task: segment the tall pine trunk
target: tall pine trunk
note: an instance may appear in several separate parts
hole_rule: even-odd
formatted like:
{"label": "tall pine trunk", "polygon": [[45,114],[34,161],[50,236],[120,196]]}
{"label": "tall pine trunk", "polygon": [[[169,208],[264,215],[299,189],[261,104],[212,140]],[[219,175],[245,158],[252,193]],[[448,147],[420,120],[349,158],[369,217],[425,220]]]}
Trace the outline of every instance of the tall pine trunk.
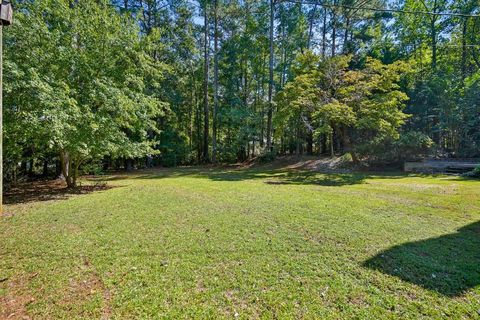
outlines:
{"label": "tall pine trunk", "polygon": [[345,20],[345,30],[343,44],[343,53],[346,54],[349,52],[348,43],[348,39],[350,24],[350,17],[346,17]]}
{"label": "tall pine trunk", "polygon": [[316,13],[317,9],[317,4],[315,4],[313,9],[311,12],[309,19],[309,27],[307,43],[307,49],[310,49],[311,45],[311,41],[313,36],[313,27]]}
{"label": "tall pine trunk", "polygon": [[468,18],[464,18],[462,29],[462,56],[461,65],[462,75],[462,79],[465,79],[467,76],[467,36]]}
{"label": "tall pine trunk", "polygon": [[[337,20],[336,22],[337,16],[335,9],[332,9],[332,22],[331,20],[332,28],[332,35],[331,52],[331,56],[334,57],[336,52],[336,28]],[[335,6],[337,2],[338,1],[334,1]]]}
{"label": "tall pine trunk", "polygon": [[203,147],[203,161],[208,163],[209,159],[208,147],[209,137],[209,112],[208,89],[209,63],[209,43],[208,30],[209,32],[208,21],[207,2],[205,2],[204,13],[204,43],[204,104],[204,124]]}
{"label": "tall pine trunk", "polygon": [[214,3],[214,59],[214,98],[213,121],[212,146],[212,159],[213,163],[217,163],[217,123],[218,101],[218,57],[218,0],[215,0]]}
{"label": "tall pine trunk", "polygon": [[437,64],[437,37],[435,24],[436,18],[432,18],[431,23],[431,32],[432,52],[432,69],[434,69],[435,71]]}
{"label": "tall pine trunk", "polygon": [[267,151],[270,152],[272,151],[272,127],[273,107],[273,103],[272,99],[273,93],[273,62],[274,48],[273,44],[274,38],[273,40],[274,30],[274,6],[275,2],[274,0],[270,0],[270,40],[269,38],[270,45],[269,68],[269,77],[268,100],[267,123],[267,128],[266,132],[267,138]]}
{"label": "tall pine trunk", "polygon": [[326,42],[327,24],[327,8],[324,8],[323,18],[322,33],[322,58],[325,59],[326,53]]}

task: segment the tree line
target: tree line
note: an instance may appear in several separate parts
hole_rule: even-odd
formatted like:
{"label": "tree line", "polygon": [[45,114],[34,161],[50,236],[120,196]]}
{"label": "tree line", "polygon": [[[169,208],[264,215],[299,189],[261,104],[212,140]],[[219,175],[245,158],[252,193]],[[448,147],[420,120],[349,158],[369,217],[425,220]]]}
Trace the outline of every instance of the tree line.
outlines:
{"label": "tree line", "polygon": [[480,157],[480,6],[477,0],[411,0],[393,1],[371,0],[286,1],[278,0],[115,0],[111,1],[37,0],[16,0],[15,26],[5,30],[4,146],[6,181],[13,182],[25,176],[63,174],[69,186],[75,186],[78,175],[108,169],[243,161],[253,157],[272,158],[279,154],[351,155],[353,161],[391,163],[426,155],[457,157]]}

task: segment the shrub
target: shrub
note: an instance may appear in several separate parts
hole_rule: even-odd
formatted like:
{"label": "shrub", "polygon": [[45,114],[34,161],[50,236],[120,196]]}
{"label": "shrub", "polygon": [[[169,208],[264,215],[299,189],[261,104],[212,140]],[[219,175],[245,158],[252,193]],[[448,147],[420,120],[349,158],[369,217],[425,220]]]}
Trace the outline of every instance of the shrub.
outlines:
{"label": "shrub", "polygon": [[404,161],[409,161],[418,160],[428,155],[430,152],[434,144],[431,138],[422,133],[413,131],[409,132],[403,133],[398,140],[373,139],[356,147],[356,150],[361,157],[367,159],[371,162],[388,163],[398,163]]}
{"label": "shrub", "polygon": [[471,178],[475,178],[480,179],[480,165],[473,170],[464,174],[463,176],[466,177]]}
{"label": "shrub", "polygon": [[394,146],[397,154],[397,158],[404,160],[414,160],[420,157],[427,156],[434,144],[431,138],[426,135],[422,133],[413,131],[414,132],[408,132],[400,136],[400,139],[394,142]]}
{"label": "shrub", "polygon": [[276,158],[276,153],[274,152],[267,152],[262,154],[261,154],[257,159],[259,163],[266,163],[273,162]]}
{"label": "shrub", "polygon": [[82,165],[81,169],[81,173],[85,175],[99,175],[103,174],[103,166],[101,161],[93,161]]}
{"label": "shrub", "polygon": [[165,167],[175,167],[178,165],[178,161],[177,154],[174,152],[170,152],[166,153],[163,153],[160,158],[161,165]]}

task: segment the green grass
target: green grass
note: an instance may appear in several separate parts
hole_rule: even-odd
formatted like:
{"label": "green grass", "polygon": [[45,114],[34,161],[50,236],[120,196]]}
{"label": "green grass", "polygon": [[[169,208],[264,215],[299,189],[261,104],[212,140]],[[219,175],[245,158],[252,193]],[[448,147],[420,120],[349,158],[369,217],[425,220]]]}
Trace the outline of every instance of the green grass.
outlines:
{"label": "green grass", "polygon": [[37,318],[231,318],[391,319],[478,319],[480,315],[480,182],[441,176],[407,176],[400,174],[347,174],[341,175],[259,168],[242,170],[187,168],[155,171],[108,178],[110,189],[51,201],[33,201],[9,205],[5,210],[13,215],[0,218],[0,318],[12,315],[19,318],[26,315]]}

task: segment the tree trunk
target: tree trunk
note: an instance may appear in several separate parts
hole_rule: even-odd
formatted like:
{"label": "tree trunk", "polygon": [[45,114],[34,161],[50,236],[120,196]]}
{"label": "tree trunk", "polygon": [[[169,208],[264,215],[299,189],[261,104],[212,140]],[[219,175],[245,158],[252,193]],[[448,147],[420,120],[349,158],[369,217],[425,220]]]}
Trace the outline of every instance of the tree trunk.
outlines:
{"label": "tree trunk", "polygon": [[196,145],[197,151],[197,163],[201,162],[202,147],[201,130],[201,113],[200,98],[196,99],[196,137],[197,147]]}
{"label": "tree trunk", "polygon": [[348,45],[348,39],[350,23],[350,17],[346,17],[345,26],[344,40],[343,47],[343,53],[346,54],[349,52]]}
{"label": "tree trunk", "polygon": [[29,161],[29,165],[28,174],[29,177],[33,177],[33,173],[34,163],[33,154],[32,157]]}
{"label": "tree trunk", "polygon": [[274,4],[275,4],[274,0],[270,0],[270,40],[269,38],[270,45],[269,68],[269,79],[268,100],[267,123],[267,128],[266,132],[267,138],[267,151],[272,153],[272,128],[273,106],[272,96],[273,94],[273,59],[274,49],[273,44],[274,38],[273,40],[274,30]]}
{"label": "tree trunk", "polygon": [[462,59],[461,63],[462,77],[463,81],[467,76],[467,36],[468,18],[464,18],[462,32]]}
{"label": "tree trunk", "polygon": [[124,162],[124,167],[125,171],[131,171],[133,170],[133,166],[132,159],[125,159]]}
{"label": "tree trunk", "polygon": [[44,159],[43,164],[43,173],[42,173],[44,177],[47,177],[48,175],[48,160],[46,159]]}
{"label": "tree trunk", "polygon": [[189,150],[192,151],[193,149],[193,128],[195,124],[195,121],[194,108],[196,104],[195,102],[196,100],[196,89],[194,72],[192,69],[192,76],[193,90],[189,90],[191,95],[190,97],[192,105],[189,109]]}
{"label": "tree trunk", "polygon": [[208,21],[207,2],[205,2],[204,13],[204,26],[205,24],[204,30],[205,34],[204,35],[204,68],[204,124],[203,147],[203,162],[209,162],[208,146],[209,134],[209,118],[208,85],[209,63],[209,52]]}
{"label": "tree trunk", "polygon": [[323,20],[322,33],[322,58],[325,59],[326,53],[326,37],[327,13],[327,8],[324,8]]}
{"label": "tree trunk", "polygon": [[333,129],[329,134],[330,150],[330,154],[332,158],[333,158],[335,154],[334,153],[334,148],[333,133]]}
{"label": "tree trunk", "polygon": [[[336,14],[335,9],[332,9],[332,37],[331,52],[331,56],[334,57],[336,52]],[[333,2],[336,4],[336,1]]]}
{"label": "tree trunk", "polygon": [[317,4],[315,4],[310,16],[308,37],[307,42],[307,49],[310,49],[311,45],[311,40],[313,36],[313,26],[317,9]]}
{"label": "tree trunk", "polygon": [[217,163],[217,123],[218,101],[218,57],[218,0],[215,0],[214,3],[214,59],[214,98],[213,121],[212,146],[212,159],[213,163]]}
{"label": "tree trunk", "polygon": [[79,169],[80,163],[79,161],[76,161],[74,165],[73,178],[72,176],[73,187],[76,187],[77,185],[77,181]]}
{"label": "tree trunk", "polygon": [[432,69],[435,70],[437,65],[437,40],[436,29],[435,24],[436,18],[432,18],[431,21],[431,32],[432,52]]}
{"label": "tree trunk", "polygon": [[359,160],[355,152],[354,151],[350,137],[348,134],[348,130],[345,126],[343,129],[342,135],[346,154],[348,152],[351,154],[354,164],[358,164],[359,162]]}
{"label": "tree trunk", "polygon": [[76,180],[72,179],[72,172],[73,170],[72,165],[72,161],[70,155],[65,151],[61,151],[60,153],[60,157],[62,170],[62,174],[67,184],[67,188],[72,188],[76,187]]}
{"label": "tree trunk", "polygon": [[300,154],[300,123],[297,122],[296,128],[295,139],[296,146],[295,151],[296,156],[299,156]]}
{"label": "tree trunk", "polygon": [[313,134],[312,130],[308,130],[307,137],[306,136],[307,144],[307,154],[309,155],[313,155]]}

